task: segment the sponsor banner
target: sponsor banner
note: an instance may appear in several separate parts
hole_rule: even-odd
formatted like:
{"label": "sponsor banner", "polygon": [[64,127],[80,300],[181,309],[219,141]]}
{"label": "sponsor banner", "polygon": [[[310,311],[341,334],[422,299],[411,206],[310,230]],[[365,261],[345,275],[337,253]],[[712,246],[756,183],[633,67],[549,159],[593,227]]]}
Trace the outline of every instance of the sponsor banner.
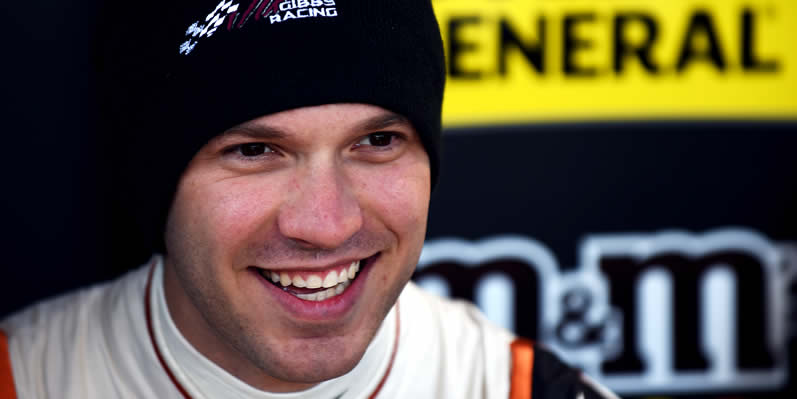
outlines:
{"label": "sponsor banner", "polygon": [[724,119],[728,118],[797,119],[797,53],[793,41],[797,34],[797,2],[790,0],[600,0],[433,0],[446,48],[448,78],[443,111],[445,126],[523,122],[545,120],[667,118]]}
{"label": "sponsor banner", "polygon": [[590,235],[581,243],[576,268],[561,268],[552,252],[542,243],[525,236],[495,236],[476,241],[446,238],[427,241],[414,279],[424,288],[446,296],[464,297],[475,301],[493,322],[545,343],[570,363],[578,366],[621,395],[712,393],[779,389],[787,383],[790,373],[788,343],[794,324],[790,319],[789,298],[797,273],[797,245],[773,242],[754,230],[738,228],[726,228],[699,234],[677,231]]}
{"label": "sponsor banner", "polygon": [[515,126],[499,125],[452,129],[444,136],[442,177],[431,204],[427,242],[415,280],[438,293],[474,300],[494,322],[553,347],[567,362],[583,368],[624,397],[675,396],[707,398],[795,398],[797,349],[796,230],[797,139],[794,121],[630,121],[577,123],[538,123]]}

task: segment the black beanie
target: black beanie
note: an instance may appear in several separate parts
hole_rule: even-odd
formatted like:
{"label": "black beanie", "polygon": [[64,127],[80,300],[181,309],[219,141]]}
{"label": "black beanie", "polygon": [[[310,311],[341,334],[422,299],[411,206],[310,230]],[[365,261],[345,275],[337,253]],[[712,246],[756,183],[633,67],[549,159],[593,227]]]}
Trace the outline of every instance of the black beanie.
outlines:
{"label": "black beanie", "polygon": [[376,105],[406,117],[416,129],[430,159],[432,187],[438,174],[442,98],[445,80],[443,45],[430,0],[195,0],[133,5],[112,5],[105,18],[111,27],[123,16],[129,25],[123,33],[103,39],[108,66],[126,64],[126,76],[112,76],[106,83],[105,92],[110,92],[107,118],[113,120],[107,128],[115,130],[114,145],[126,152],[121,180],[133,183],[124,190],[133,195],[135,222],[147,235],[157,231],[158,240],[180,176],[196,152],[215,136],[236,125],[261,116],[300,107],[336,103],[362,103]]}
{"label": "black beanie", "polygon": [[164,135],[182,149],[184,164],[211,138],[240,123],[265,115],[300,107],[336,103],[363,103],[376,105],[405,116],[417,130],[430,159],[432,182],[436,181],[441,127],[441,109],[445,75],[442,40],[430,1],[384,0],[216,0],[210,1],[181,1],[175,9],[175,16],[164,22],[172,29],[163,39],[168,48],[164,64],[162,91],[157,97],[159,107],[157,114],[170,131]]}
{"label": "black beanie", "polygon": [[430,1],[386,0],[216,0],[210,1],[180,1],[175,17],[168,21],[173,33],[163,39],[173,53],[166,61],[159,113],[174,127],[169,133],[184,149],[188,160],[211,138],[238,124],[261,116],[304,106],[339,103],[362,103],[376,105],[405,116],[418,132],[431,161],[432,182],[436,180],[440,134],[440,116],[445,78],[442,40]]}

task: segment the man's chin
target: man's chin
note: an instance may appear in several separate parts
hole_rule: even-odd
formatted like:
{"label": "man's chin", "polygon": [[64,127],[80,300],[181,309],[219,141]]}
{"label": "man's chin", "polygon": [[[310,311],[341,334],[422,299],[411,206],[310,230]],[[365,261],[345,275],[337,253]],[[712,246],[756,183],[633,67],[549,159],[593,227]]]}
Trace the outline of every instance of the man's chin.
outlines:
{"label": "man's chin", "polygon": [[337,337],[333,339],[307,339],[280,347],[277,352],[251,360],[260,366],[265,373],[284,384],[276,384],[277,387],[285,385],[284,391],[295,391],[297,387],[304,386],[303,390],[322,382],[339,377],[351,371],[363,357],[368,346],[369,340],[358,339],[356,343],[350,338],[342,337]]}

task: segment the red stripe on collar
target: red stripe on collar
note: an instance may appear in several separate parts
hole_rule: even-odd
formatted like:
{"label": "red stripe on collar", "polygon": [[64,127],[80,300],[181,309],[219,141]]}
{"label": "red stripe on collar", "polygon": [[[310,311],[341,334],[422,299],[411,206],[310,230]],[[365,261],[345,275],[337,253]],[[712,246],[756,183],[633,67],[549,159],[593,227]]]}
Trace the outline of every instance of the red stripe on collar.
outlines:
{"label": "red stripe on collar", "polygon": [[397,300],[395,309],[396,311],[396,324],[395,333],[394,344],[389,363],[387,370],[372,394],[368,398],[372,399],[376,398],[386,381],[391,372],[397,352],[399,344],[400,330],[400,317],[399,300]]}
{"label": "red stripe on collar", "polygon": [[159,362],[173,384],[185,399],[191,399],[191,397],[178,381],[165,362],[156,342],[154,337],[154,333],[152,324],[151,307],[151,285],[155,267],[157,267],[157,262],[154,262],[150,269],[146,286],[145,296],[144,300],[145,304],[146,320],[148,333],[155,353]]}

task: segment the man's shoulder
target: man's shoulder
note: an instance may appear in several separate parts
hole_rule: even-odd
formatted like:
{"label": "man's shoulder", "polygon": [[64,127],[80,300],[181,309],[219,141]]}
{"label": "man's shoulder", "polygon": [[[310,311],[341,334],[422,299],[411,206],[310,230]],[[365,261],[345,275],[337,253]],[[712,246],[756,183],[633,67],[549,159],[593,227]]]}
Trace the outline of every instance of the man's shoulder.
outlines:
{"label": "man's shoulder", "polygon": [[477,307],[468,301],[444,298],[424,290],[410,282],[399,299],[401,322],[401,340],[396,365],[402,372],[403,380],[412,382],[391,392],[398,397],[429,396],[431,391],[438,397],[479,398],[506,398],[508,394],[508,378],[511,358],[510,345],[515,337],[512,333],[488,320]]}
{"label": "man's shoulder", "polygon": [[515,338],[514,334],[492,322],[472,303],[467,300],[446,298],[424,290],[411,282],[406,287],[400,298],[402,308],[406,306],[416,315],[422,315],[429,326],[435,328],[448,339],[458,340],[463,339],[487,338],[499,345],[509,345]]}
{"label": "man's shoulder", "polygon": [[144,331],[139,322],[144,320],[144,294],[147,275],[147,267],[130,272],[114,280],[78,290],[34,304],[12,315],[0,323],[0,329],[7,338],[7,349],[15,384],[20,396],[48,397],[48,389],[60,386],[83,392],[73,381],[82,381],[78,374],[88,372],[87,365],[97,372],[102,369],[105,361],[115,362],[124,357],[125,348]]}
{"label": "man's shoulder", "polygon": [[[49,298],[33,304],[14,313],[0,322],[0,327],[11,340],[15,337],[38,333],[44,333],[48,330],[56,327],[63,333],[77,328],[77,324],[94,320],[109,312],[114,307],[127,300],[132,291],[139,291],[143,294],[147,273],[146,267],[142,267],[113,280],[78,289],[55,297]],[[143,296],[141,300],[143,307]]]}
{"label": "man's shoulder", "polygon": [[[445,298],[425,291],[410,282],[400,298],[401,316],[409,315],[411,326],[404,333],[418,350],[418,361],[427,362],[415,367],[425,373],[456,380],[454,384],[470,384],[470,392],[448,392],[450,397],[469,397],[468,393],[479,392],[476,397],[555,399],[612,399],[617,397],[581,372],[560,360],[558,356],[543,345],[520,337],[488,320],[478,308],[468,301]],[[430,369],[444,365],[440,372]],[[440,363],[434,366],[432,359],[437,359]]]}

